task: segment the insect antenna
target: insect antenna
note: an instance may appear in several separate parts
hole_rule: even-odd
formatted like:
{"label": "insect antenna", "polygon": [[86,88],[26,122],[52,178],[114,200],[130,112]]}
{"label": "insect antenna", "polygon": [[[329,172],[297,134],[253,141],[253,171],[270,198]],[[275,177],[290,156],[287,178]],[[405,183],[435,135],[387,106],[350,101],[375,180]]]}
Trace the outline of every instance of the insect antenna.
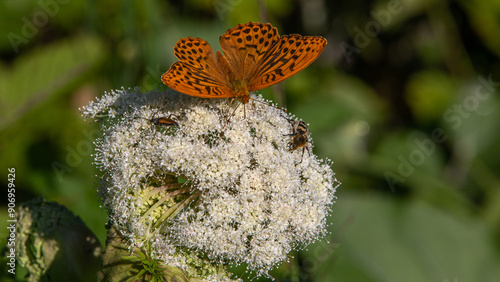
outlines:
{"label": "insect antenna", "polygon": [[284,108],[275,106],[271,104],[269,104],[265,102],[257,100],[253,98],[249,98],[252,100],[252,104],[254,101],[271,107],[272,107],[276,109],[278,109],[284,111],[286,114],[287,110],[288,109]]}

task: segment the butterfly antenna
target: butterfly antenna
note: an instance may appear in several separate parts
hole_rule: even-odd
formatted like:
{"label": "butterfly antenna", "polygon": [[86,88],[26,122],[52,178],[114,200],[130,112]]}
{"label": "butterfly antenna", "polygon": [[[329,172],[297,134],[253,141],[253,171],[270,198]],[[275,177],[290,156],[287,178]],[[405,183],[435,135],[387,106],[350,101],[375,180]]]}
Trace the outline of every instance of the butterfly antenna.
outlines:
{"label": "butterfly antenna", "polygon": [[276,109],[283,110],[281,111],[287,112],[287,109],[283,108],[277,107],[268,103],[254,99],[255,98],[249,98],[253,101],[258,102],[265,105],[272,107]]}
{"label": "butterfly antenna", "polygon": [[233,98],[233,100],[232,98],[228,107],[228,109],[226,115],[226,120],[224,125],[223,128],[224,129],[228,122],[230,118],[229,114],[231,106],[235,98]]}

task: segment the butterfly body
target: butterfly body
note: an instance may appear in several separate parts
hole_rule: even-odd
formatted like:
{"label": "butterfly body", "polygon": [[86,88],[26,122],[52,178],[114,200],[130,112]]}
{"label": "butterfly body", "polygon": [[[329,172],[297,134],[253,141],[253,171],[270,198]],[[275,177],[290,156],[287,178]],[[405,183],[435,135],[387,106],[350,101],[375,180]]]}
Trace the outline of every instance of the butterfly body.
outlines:
{"label": "butterfly body", "polygon": [[250,95],[246,85],[243,81],[239,80],[235,80],[233,83],[232,88],[232,95],[238,99],[244,104],[248,103],[249,99],[250,99]]}
{"label": "butterfly body", "polygon": [[174,54],[180,60],[173,64],[167,72],[162,75],[162,82],[172,89],[185,94],[205,98],[235,98],[245,105],[250,99],[250,92],[262,89],[279,82],[295,74],[305,68],[317,58],[326,46],[326,39],[318,36],[303,36],[296,34],[279,36],[276,28],[269,24],[249,22],[235,26],[218,38],[223,51],[214,52],[208,42],[200,38],[189,37],[180,39],[174,48]]}

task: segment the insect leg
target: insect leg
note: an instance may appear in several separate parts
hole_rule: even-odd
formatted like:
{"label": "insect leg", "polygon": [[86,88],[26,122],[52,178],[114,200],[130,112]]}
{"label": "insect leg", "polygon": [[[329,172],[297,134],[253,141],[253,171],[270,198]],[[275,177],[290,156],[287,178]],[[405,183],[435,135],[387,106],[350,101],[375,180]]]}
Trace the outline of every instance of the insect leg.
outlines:
{"label": "insect leg", "polygon": [[229,121],[230,117],[234,115],[235,113],[235,112],[239,106],[239,103],[238,105],[235,109],[232,114],[229,114],[231,106],[233,102],[236,98],[232,98],[227,111],[226,116],[226,121],[223,127],[223,130]]}

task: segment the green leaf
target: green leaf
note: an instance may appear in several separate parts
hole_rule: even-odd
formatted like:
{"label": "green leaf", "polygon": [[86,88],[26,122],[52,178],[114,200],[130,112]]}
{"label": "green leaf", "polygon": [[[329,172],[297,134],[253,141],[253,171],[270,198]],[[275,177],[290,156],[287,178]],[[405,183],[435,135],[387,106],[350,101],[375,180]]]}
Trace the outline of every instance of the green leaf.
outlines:
{"label": "green leaf", "polygon": [[139,257],[135,256],[123,256],[123,259],[126,260],[133,262],[140,262],[142,261]]}
{"label": "green leaf", "polygon": [[417,119],[423,123],[431,123],[432,121],[442,119],[443,113],[457,91],[457,85],[448,74],[438,70],[426,70],[413,74],[407,86],[407,99],[408,103],[411,108],[413,113]]}
{"label": "green leaf", "polygon": [[498,56],[500,56],[500,37],[497,35],[500,34],[500,2],[496,0],[461,0],[460,2],[464,7],[464,9],[468,15],[472,26],[479,37],[490,50]]}
{"label": "green leaf", "polygon": [[83,79],[102,59],[104,49],[98,39],[91,37],[78,37],[78,38],[57,42],[17,58],[11,68],[4,68],[0,70],[0,105],[0,110],[2,117],[0,124],[0,129],[7,126],[31,109],[50,99],[65,93],[65,89],[72,84]]}
{"label": "green leaf", "polygon": [[142,269],[137,275],[135,279],[136,280],[137,280],[141,277],[146,273],[146,270],[144,269]]}

